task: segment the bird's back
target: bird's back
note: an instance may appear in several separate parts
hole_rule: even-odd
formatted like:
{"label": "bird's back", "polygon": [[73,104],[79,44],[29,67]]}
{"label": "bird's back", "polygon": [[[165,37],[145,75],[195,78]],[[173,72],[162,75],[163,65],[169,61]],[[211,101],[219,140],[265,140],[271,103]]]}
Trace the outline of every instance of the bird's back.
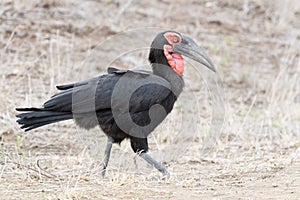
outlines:
{"label": "bird's back", "polygon": [[[133,135],[138,136],[145,137],[158,126],[172,109],[177,98],[171,90],[170,83],[164,79],[149,72],[143,71],[115,70],[110,72],[110,74],[99,77],[97,81],[97,88],[91,89],[95,84],[94,80],[86,84],[90,86],[79,86],[83,89],[76,90],[78,97],[73,98],[73,102],[77,102],[73,112],[74,118],[77,124],[82,127],[88,129],[98,125],[102,128],[105,133],[115,138],[115,140],[120,141],[125,138]],[[86,97],[88,96],[94,98],[93,100]],[[85,97],[85,101],[83,100],[82,96]],[[90,104],[94,100],[94,104]],[[89,102],[89,105],[84,103]]]}

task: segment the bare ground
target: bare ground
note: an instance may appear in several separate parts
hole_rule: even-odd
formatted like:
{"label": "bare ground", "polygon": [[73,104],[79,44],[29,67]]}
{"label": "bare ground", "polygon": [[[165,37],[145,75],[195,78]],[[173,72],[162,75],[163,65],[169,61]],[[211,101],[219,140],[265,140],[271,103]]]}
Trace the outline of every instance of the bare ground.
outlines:
{"label": "bare ground", "polygon": [[[300,4],[295,0],[283,1],[178,1],[85,1],[0,1],[0,86],[0,199],[7,199],[266,199],[300,199],[300,194],[300,62],[300,22]],[[215,146],[207,149],[203,143],[208,136],[213,107],[203,78],[197,76],[191,68],[186,67],[185,79],[187,85],[174,110],[164,123],[158,128],[150,139],[151,154],[167,166],[172,176],[169,180],[163,180],[158,172],[147,165],[131,152],[128,142],[114,147],[107,178],[103,179],[98,176],[94,161],[101,161],[105,140],[104,136],[97,128],[90,131],[79,130],[72,122],[64,122],[48,126],[24,135],[15,122],[15,107],[24,106],[40,106],[42,102],[55,93],[55,85],[80,80],[104,73],[106,66],[100,65],[108,60],[100,52],[97,60],[89,60],[89,53],[96,49],[99,42],[122,31],[146,27],[157,27],[176,30],[191,36],[206,50],[216,65],[224,87],[226,115],[220,138]],[[139,57],[148,57],[143,53],[133,56],[126,56],[113,64],[120,67],[140,65]],[[193,123],[192,127],[183,125]],[[145,35],[145,40],[152,40]]]}

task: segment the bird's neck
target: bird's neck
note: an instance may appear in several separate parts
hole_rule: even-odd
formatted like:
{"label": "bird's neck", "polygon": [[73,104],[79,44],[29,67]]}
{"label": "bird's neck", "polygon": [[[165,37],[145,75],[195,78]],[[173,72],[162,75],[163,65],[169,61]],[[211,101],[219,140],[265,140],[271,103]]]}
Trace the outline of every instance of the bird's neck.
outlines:
{"label": "bird's neck", "polygon": [[182,77],[183,76],[180,76],[169,66],[165,64],[153,63],[152,64],[153,74],[154,74],[163,78],[168,81],[171,85],[173,93],[178,97],[181,92],[182,92],[184,85],[184,81]]}

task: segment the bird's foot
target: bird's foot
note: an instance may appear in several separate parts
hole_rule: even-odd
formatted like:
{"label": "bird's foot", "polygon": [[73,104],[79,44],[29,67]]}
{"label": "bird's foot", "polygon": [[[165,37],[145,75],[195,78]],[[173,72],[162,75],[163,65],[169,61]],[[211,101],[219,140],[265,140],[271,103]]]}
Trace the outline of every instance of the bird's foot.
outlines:
{"label": "bird's foot", "polygon": [[96,162],[95,164],[94,162],[90,168],[91,175],[92,174],[99,175],[103,178],[105,178],[106,171],[106,167],[105,163]]}
{"label": "bird's foot", "polygon": [[100,171],[102,178],[105,178],[106,171],[106,167],[105,163],[102,163],[100,169]]}
{"label": "bird's foot", "polygon": [[170,174],[167,170],[164,165],[160,163],[155,160],[149,155],[146,153],[142,153],[138,155],[140,156],[150,164],[153,166],[159,171],[163,174],[163,179],[168,179],[170,178]]}
{"label": "bird's foot", "polygon": [[167,168],[163,169],[164,170],[160,172],[164,175],[163,176],[162,179],[165,180],[170,178],[170,173],[165,169]]}

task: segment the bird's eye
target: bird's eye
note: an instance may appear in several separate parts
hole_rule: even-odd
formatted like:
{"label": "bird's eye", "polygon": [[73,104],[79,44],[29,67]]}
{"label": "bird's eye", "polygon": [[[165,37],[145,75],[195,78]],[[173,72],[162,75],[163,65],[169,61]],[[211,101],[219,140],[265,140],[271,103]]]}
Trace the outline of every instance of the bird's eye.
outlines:
{"label": "bird's eye", "polygon": [[174,37],[173,40],[174,43],[177,43],[179,41],[178,37]]}

